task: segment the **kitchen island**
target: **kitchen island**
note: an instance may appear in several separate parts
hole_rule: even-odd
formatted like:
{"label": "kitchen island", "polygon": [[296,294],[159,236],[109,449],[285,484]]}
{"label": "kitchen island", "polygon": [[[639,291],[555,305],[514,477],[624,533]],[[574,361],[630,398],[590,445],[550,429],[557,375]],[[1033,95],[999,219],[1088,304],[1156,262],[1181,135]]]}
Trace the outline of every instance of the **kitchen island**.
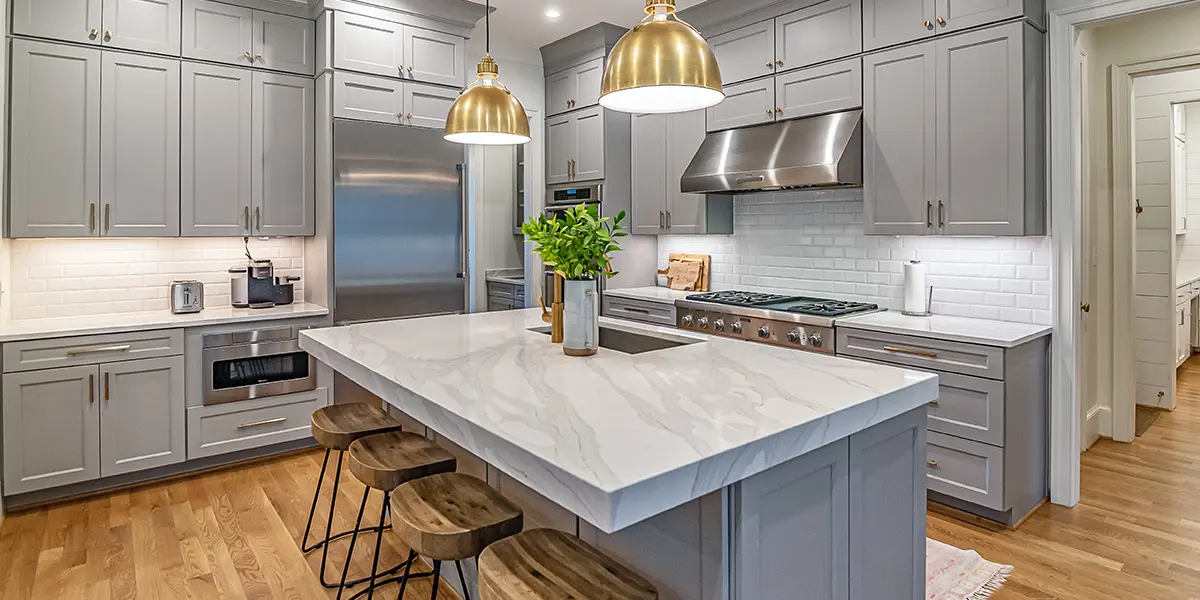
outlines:
{"label": "kitchen island", "polygon": [[602,350],[590,358],[567,357],[544,333],[538,309],[370,323],[301,332],[302,348],[458,447],[562,511],[578,516],[577,533],[648,577],[664,599],[921,598],[924,591],[925,469],[925,406],[938,395],[935,375],[782,348],[681,332],[648,325],[602,319]]}

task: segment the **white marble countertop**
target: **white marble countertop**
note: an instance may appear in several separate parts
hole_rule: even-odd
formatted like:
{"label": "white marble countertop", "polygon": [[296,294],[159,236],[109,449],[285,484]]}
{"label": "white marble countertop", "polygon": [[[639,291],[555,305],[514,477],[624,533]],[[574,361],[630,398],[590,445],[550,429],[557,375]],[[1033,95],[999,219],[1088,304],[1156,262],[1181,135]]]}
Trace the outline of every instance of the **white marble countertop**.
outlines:
{"label": "white marble countertop", "polygon": [[903,315],[900,311],[885,311],[870,314],[836,319],[836,327],[860,329],[905,335],[909,335],[1008,348],[1015,347],[1034,339],[1051,334],[1053,328],[1048,326],[941,315],[926,317],[912,317]]}
{"label": "white marble countertop", "polygon": [[1197,281],[1200,281],[1200,270],[1182,269],[1178,269],[1176,275],[1176,288],[1186,286]]}
{"label": "white marble countertop", "polygon": [[928,403],[939,393],[936,375],[766,345],[706,336],[620,320],[601,318],[606,327],[696,343],[635,355],[602,348],[591,358],[568,357],[546,335],[528,330],[544,326],[538,308],[371,323],[302,331],[300,347],[438,433],[606,532],[616,531]]}
{"label": "white marble countertop", "polygon": [[507,269],[489,269],[485,271],[485,281],[492,281],[524,286],[525,282],[524,270],[517,268],[509,268]]}
{"label": "white marble countertop", "polygon": [[619,289],[605,289],[603,293],[607,296],[671,304],[678,299],[683,299],[690,295],[703,293],[695,291],[679,291],[659,286],[640,287]]}
{"label": "white marble countertop", "polygon": [[229,306],[208,307],[198,313],[172,315],[169,310],[71,317],[13,320],[0,322],[0,342],[137,331],[186,327],[195,327],[234,323],[322,316],[328,314],[329,310],[318,305],[300,302],[289,305],[262,309],[242,309]]}

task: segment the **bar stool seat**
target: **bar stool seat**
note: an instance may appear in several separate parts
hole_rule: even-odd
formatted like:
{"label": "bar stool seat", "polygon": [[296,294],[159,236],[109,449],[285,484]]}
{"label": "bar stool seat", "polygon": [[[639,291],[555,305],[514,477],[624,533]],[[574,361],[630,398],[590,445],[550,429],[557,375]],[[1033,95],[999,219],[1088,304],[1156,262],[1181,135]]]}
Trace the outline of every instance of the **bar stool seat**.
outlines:
{"label": "bar stool seat", "polygon": [[[420,554],[432,560],[434,575],[432,597],[436,599],[441,562],[454,560],[465,590],[466,585],[461,566],[462,560],[478,556],[489,545],[520,532],[523,526],[523,514],[521,509],[478,478],[460,473],[446,473],[414,480],[397,487],[391,495],[393,530],[410,549],[410,560]],[[408,570],[399,597],[403,597]]]}
{"label": "bar stool seat", "polygon": [[576,537],[556,530],[534,529],[508,538],[491,545],[483,551],[479,559],[479,590],[483,600],[657,600],[658,593],[651,583]]}

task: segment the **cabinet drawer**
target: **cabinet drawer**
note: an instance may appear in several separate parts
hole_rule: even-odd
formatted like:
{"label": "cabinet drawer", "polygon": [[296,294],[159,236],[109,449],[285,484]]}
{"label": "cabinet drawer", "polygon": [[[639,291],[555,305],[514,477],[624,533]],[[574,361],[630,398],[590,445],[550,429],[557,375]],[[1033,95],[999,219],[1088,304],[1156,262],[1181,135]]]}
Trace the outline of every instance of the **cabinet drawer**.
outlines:
{"label": "cabinet drawer", "polygon": [[187,408],[188,448],[187,460],[217,455],[304,438],[311,435],[311,416],[314,411],[328,404],[328,388],[320,388],[311,391],[281,396],[209,406]]}
{"label": "cabinet drawer", "polygon": [[675,308],[673,304],[666,304],[622,298],[604,296],[602,303],[602,315],[609,317],[618,318],[671,327],[675,327]]}
{"label": "cabinet drawer", "polygon": [[923,369],[963,374],[999,380],[1004,380],[1004,352],[1002,348],[854,329],[843,326],[837,328],[836,354],[864,358]]}
{"label": "cabinet drawer", "polygon": [[3,371],[7,373],[42,369],[179,355],[184,353],[183,331],[178,329],[102,335],[16,342],[5,344],[3,350]]}
{"label": "cabinet drawer", "polygon": [[1005,384],[1001,381],[948,373],[939,373],[939,398],[928,409],[928,426],[931,430],[997,446],[1004,446]]}
{"label": "cabinet drawer", "polygon": [[999,511],[1006,510],[1003,491],[1004,449],[931,431],[927,438],[927,489]]}

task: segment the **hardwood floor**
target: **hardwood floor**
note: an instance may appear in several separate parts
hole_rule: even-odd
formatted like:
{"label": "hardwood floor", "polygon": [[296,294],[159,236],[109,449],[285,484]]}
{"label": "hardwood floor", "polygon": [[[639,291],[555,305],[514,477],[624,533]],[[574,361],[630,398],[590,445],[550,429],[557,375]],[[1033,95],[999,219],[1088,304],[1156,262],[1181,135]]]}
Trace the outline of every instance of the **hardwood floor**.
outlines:
{"label": "hardwood floor", "polygon": [[[55,598],[67,599],[332,598],[335,594],[317,583],[319,552],[303,556],[298,548],[322,454],[310,452],[160,485],[9,515],[0,531],[0,599]],[[1200,359],[1197,355],[1181,368],[1179,408],[1163,416],[1132,445],[1102,440],[1082,456],[1082,502],[1074,509],[1045,505],[1017,532],[982,527],[931,512],[927,535],[944,542],[979,551],[986,559],[1016,565],[1016,571],[994,600],[1094,600],[1099,599],[1200,600]],[[337,532],[350,527],[363,487],[347,473],[342,480],[334,526]],[[382,565],[397,563],[408,553],[390,533],[385,533]],[[357,546],[352,571],[368,573],[371,543]],[[405,600],[427,599],[430,592],[429,579],[420,579],[410,586]],[[331,564],[341,566],[345,543],[333,545]],[[379,496],[374,494],[366,515],[379,515]],[[318,521],[324,520],[327,494],[318,510]],[[397,591],[390,585],[381,596],[390,599]],[[456,597],[443,585],[438,597]]]}

